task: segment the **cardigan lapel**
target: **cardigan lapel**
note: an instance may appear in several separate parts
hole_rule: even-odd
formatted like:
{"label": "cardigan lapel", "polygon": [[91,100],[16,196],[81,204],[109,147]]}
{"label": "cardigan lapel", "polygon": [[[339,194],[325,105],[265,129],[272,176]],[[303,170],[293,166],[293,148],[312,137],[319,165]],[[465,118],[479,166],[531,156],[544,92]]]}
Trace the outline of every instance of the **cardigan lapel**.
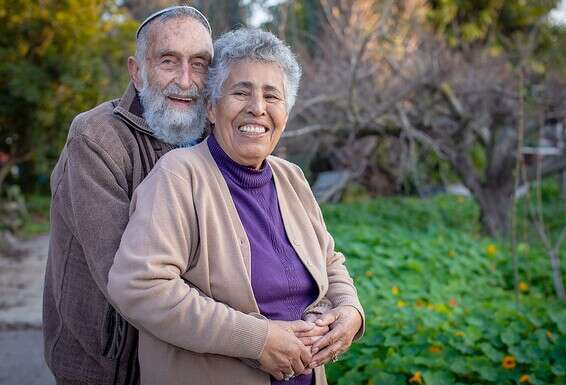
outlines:
{"label": "cardigan lapel", "polygon": [[222,174],[210,152],[208,146],[208,137],[203,142],[195,147],[199,147],[200,152],[207,158],[205,164],[209,167],[208,172],[211,177],[215,180],[221,191],[221,193],[229,213],[230,218],[229,219],[236,229],[240,240],[246,240],[244,247],[240,248],[242,257],[246,272],[246,286],[248,289],[246,295],[255,308],[255,311],[259,313],[259,308],[253,292],[251,281],[251,252],[249,240],[234,203],[227,184]]}

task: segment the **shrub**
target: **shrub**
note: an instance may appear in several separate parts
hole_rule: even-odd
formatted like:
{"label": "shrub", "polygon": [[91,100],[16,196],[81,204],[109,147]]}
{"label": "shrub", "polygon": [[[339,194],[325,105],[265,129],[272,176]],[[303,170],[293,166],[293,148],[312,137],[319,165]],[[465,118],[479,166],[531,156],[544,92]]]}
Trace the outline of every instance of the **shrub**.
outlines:
{"label": "shrub", "polygon": [[325,207],[324,212],[329,230],[335,237],[337,248],[346,254],[348,267],[353,276],[366,312],[366,334],[336,363],[327,367],[329,381],[334,384],[371,384],[375,385],[412,384],[442,385],[465,384],[566,384],[566,308],[554,300],[547,258],[537,247],[520,247],[522,261],[520,295],[518,303],[513,290],[510,255],[504,246],[479,235],[478,210],[470,200],[448,196],[443,196],[432,200],[402,199],[384,199],[361,203]]}

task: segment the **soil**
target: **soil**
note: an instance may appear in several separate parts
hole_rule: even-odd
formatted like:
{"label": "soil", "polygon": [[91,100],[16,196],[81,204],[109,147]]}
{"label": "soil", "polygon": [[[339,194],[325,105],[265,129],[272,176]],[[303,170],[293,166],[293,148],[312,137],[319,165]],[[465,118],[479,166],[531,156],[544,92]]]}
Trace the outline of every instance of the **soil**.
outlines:
{"label": "soil", "polygon": [[10,237],[3,239],[0,248],[0,385],[53,385],[55,382],[43,359],[43,339],[41,329],[42,297],[44,276],[49,238],[47,234],[28,240],[20,241]]}

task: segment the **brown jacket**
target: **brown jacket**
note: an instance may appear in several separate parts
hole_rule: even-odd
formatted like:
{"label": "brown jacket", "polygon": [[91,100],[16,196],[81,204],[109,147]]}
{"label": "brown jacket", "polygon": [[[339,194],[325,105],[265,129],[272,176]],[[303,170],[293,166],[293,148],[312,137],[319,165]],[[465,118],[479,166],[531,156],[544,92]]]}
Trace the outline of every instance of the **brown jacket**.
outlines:
{"label": "brown jacket", "polygon": [[[151,137],[150,130],[141,116],[142,109],[133,86],[131,84],[121,99],[107,102],[77,116],[71,125],[66,143],[51,177],[52,204],[51,209],[51,238],[45,280],[43,324],[46,362],[56,377],[98,385],[112,384],[116,363],[105,350],[110,338],[105,328],[111,328],[106,319],[109,307],[106,297],[107,275],[129,217],[128,213],[132,190],[140,183],[149,167],[147,159],[142,159],[137,141],[144,136],[148,154],[155,160],[172,147]],[[120,364],[119,378],[123,380],[126,362]],[[142,135],[133,134],[133,129]]]}
{"label": "brown jacket", "polygon": [[[268,321],[260,316],[250,282],[250,249],[248,240],[223,177],[211,156],[206,142],[192,148],[175,150],[164,156],[134,193],[131,206],[131,216],[109,275],[108,292],[113,302],[128,319],[140,329],[139,353],[142,385],[226,385],[230,384],[266,385],[270,383],[268,374],[243,364],[238,358],[258,359],[264,346],[268,330]],[[344,265],[344,256],[334,251],[334,242],[326,230],[320,210],[302,173],[297,166],[276,157],[269,157],[268,161],[272,168],[285,229],[297,253],[317,283],[319,295],[313,306],[325,296],[335,305],[353,305],[363,314],[353,283]],[[326,384],[323,367],[316,370],[317,385]]]}

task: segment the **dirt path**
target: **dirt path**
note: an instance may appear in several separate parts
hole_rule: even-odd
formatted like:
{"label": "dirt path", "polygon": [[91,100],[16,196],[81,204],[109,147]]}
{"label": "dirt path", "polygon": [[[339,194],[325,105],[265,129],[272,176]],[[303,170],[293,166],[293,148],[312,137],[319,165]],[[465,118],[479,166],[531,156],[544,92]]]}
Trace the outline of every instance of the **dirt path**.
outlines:
{"label": "dirt path", "polygon": [[0,385],[53,385],[54,381],[43,359],[43,342],[41,330],[42,297],[44,273],[47,255],[49,237],[45,235],[26,241],[11,241],[10,251],[0,249]]}

